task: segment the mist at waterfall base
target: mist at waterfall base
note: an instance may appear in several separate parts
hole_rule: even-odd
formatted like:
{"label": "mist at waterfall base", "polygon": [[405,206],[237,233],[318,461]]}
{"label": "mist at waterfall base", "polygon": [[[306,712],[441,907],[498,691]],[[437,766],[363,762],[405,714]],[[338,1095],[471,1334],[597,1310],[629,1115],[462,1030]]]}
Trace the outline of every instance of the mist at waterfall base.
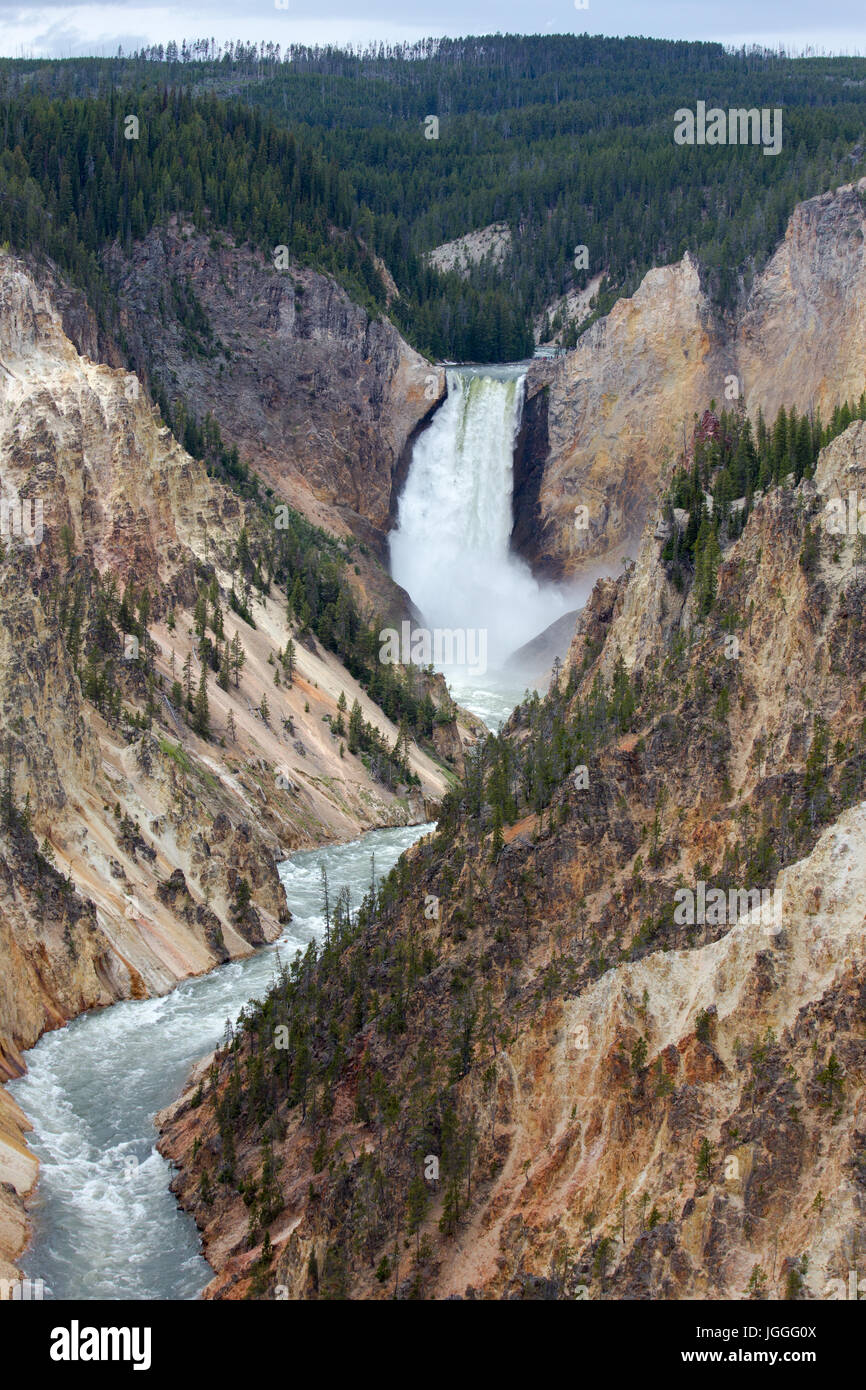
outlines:
{"label": "mist at waterfall base", "polygon": [[561,616],[585,602],[591,584],[567,587],[539,584],[525,562],[508,549],[512,528],[513,457],[523,406],[526,369],[518,365],[452,369],[447,372],[447,397],[416,444],[390,544],[392,577],[408,592],[428,628],[486,633],[486,673],[467,666],[441,667],[456,699],[495,728],[522,696],[526,677],[542,674],[509,667],[508,657]]}

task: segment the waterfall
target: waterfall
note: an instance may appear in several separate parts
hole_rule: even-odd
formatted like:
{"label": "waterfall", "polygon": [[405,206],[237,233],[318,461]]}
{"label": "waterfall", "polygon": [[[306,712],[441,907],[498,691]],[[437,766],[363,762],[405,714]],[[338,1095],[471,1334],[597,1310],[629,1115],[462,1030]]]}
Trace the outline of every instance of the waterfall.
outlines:
{"label": "waterfall", "polygon": [[537,634],[570,607],[568,597],[555,587],[538,585],[525,562],[508,549],[512,527],[513,454],[523,408],[525,371],[518,367],[455,368],[447,372],[447,397],[416,444],[390,544],[393,577],[408,592],[430,628],[484,633],[490,667],[499,669],[510,653]]}

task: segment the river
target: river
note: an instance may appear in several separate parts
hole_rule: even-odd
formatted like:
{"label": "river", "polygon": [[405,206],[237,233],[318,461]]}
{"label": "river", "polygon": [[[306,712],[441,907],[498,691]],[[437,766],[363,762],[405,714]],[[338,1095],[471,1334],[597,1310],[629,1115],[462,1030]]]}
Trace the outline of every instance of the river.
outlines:
{"label": "river", "polygon": [[46,1299],[195,1299],[211,1277],[193,1218],[179,1209],[169,1188],[170,1166],[157,1152],[153,1116],[177,1096],[193,1063],[214,1049],[222,1039],[227,1019],[234,1020],[247,1000],[265,994],[273,976],[277,950],[286,960],[325,930],[319,908],[320,864],[326,867],[333,896],[347,884],[356,907],[370,884],[372,854],[377,877],[387,872],[403,851],[431,829],[431,825],[374,831],[350,843],[297,853],[279,866],[293,918],[280,940],[252,956],[181,984],[171,994],[146,1000],[125,1002],[80,1016],[61,1029],[47,1034],[27,1053],[28,1073],[8,1087],[35,1127],[29,1144],[41,1163],[39,1185],[30,1212],[35,1236],[21,1263],[26,1276],[44,1281]]}

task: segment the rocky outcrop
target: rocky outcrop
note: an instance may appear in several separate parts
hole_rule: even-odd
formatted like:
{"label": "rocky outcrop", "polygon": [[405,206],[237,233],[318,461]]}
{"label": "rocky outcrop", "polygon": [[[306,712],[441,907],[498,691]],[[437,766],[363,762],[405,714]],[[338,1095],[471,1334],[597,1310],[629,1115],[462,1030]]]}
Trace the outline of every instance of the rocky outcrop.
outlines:
{"label": "rocky outcrop", "polygon": [[[134,895],[152,894],[166,859],[184,853],[184,829],[170,801],[160,806],[158,766],[171,762],[154,738],[148,758],[132,755],[82,696],[75,660],[62,629],[69,598],[89,573],[111,573],[121,586],[130,578],[157,591],[184,590],[183,576],[195,558],[191,543],[211,528],[224,536],[238,533],[240,510],[236,500],[210,484],[202,467],[187,457],[157,419],[133,377],[82,358],[63,332],[59,310],[20,263],[4,256],[0,265],[0,310],[4,368],[0,382],[0,455],[5,493],[41,508],[42,521],[29,537],[9,526],[2,570],[4,601],[0,623],[0,693],[10,804],[17,809],[6,827],[0,1048],[30,1046],[43,1031],[79,1011],[170,984],[215,962],[207,943],[184,931],[172,940],[172,918],[152,919]],[[258,838],[256,894],[269,919],[265,934],[275,936],[286,910],[274,867],[275,843]],[[162,813],[169,841],[163,849],[150,826]],[[251,941],[232,931],[230,954],[249,951]]]}
{"label": "rocky outcrop", "polygon": [[862,304],[866,293],[865,180],[806,201],[794,210],[781,246],[754,281],[748,297],[730,323],[718,318],[701,286],[699,268],[688,254],[678,264],[649,272],[633,298],[620,301],[582,336],[575,349],[556,361],[531,363],[527,383],[527,412],[541,395],[546,440],[539,437],[517,468],[515,545],[539,573],[554,577],[576,573],[590,557],[612,563],[636,544],[659,479],[691,429],[694,417],[714,399],[721,404],[740,398],[753,418],[760,408],[771,421],[782,404],[821,411],[826,419],[838,403],[859,398],[866,381],[866,352]]}
{"label": "rocky outcrop", "polygon": [[762,408],[766,418],[774,418],[781,405],[796,405],[799,411],[820,410],[826,421],[836,404],[858,399],[866,384],[866,179],[855,186],[848,185],[797,205],[789,221],[783,241],[756,280],[734,337],[734,352],[743,395],[751,414]]}
{"label": "rocky outcrop", "polygon": [[[500,1297],[528,1289],[527,1275],[549,1276],[565,1246],[585,1251],[566,1276],[563,1295],[626,1298],[744,1298],[757,1267],[766,1297],[789,1297],[788,1273],[795,1270],[798,1296],[823,1298],[839,1278],[847,1293],[851,1243],[861,1225],[865,1196],[859,1174],[865,1116],[857,1082],[866,1058],[860,1026],[866,1001],[866,804],[844,814],[822,837],[810,856],[779,876],[783,907],[777,936],[770,937],[756,915],[704,948],[654,953],[637,964],[614,969],[545,1018],[544,1045],[536,1031],[515,1047],[511,1058],[517,1077],[533,1076],[532,1091],[508,1085],[505,1121],[515,1136],[491,1199],[466,1230],[436,1289],[441,1298],[473,1286]],[[830,1088],[821,1078],[832,1049],[844,1081]],[[515,1226],[522,1234],[521,1273],[510,1258]],[[632,1062],[639,1039],[646,1045],[646,1070]]]}
{"label": "rocky outcrop", "polygon": [[663,465],[682,444],[683,432],[691,423],[692,413],[723,390],[724,356],[708,299],[702,290],[697,264],[687,254],[679,264],[650,272],[632,299],[618,301],[607,317],[595,323],[564,358],[530,365],[527,386],[528,401],[544,390],[548,452],[539,478],[537,456],[534,460],[537,518],[528,542],[525,519],[518,523],[515,540],[538,572],[554,577],[575,572],[591,558],[620,555],[639,532]]}
{"label": "rocky outcrop", "polygon": [[296,265],[281,271],[250,250],[233,245],[226,237],[209,238],[176,223],[152,232],[125,257],[116,247],[108,256],[107,269],[122,306],[121,325],[133,359],[161,381],[168,395],[181,394],[201,418],[209,411],[219,422],[224,436],[275,490],[318,523],[339,534],[347,528],[370,541],[369,527],[382,534],[388,525],[393,479],[402,450],[413,429],[445,392],[444,374],[410,348],[387,318],[372,319],[333,279]]}
{"label": "rocky outcrop", "polygon": [[554,300],[535,318],[533,326],[534,338],[537,345],[560,346],[565,335],[572,329],[579,330],[581,326],[592,313],[600,290],[606,276],[606,271],[600,271],[588,279],[584,289],[572,290]]}
{"label": "rocky outcrop", "polygon": [[[28,1231],[25,1201],[35,1187],[38,1175],[38,1162],[26,1147],[26,1136],[31,1127],[23,1113],[4,1088],[0,1087],[0,1191],[0,1281],[17,1282],[19,1276],[13,1262],[26,1244]],[[0,1298],[9,1297],[5,1292]]]}
{"label": "rocky outcrop", "polygon": [[3,371],[0,375],[0,454],[5,487],[42,503],[45,529],[38,545],[16,547],[17,573],[29,559],[43,573],[61,574],[66,553],[82,553],[98,570],[110,569],[122,584],[132,575],[139,584],[174,581],[191,556],[193,543],[209,532],[230,536],[238,531],[242,512],[236,498],[209,483],[203,466],[190,459],[160,420],[135,377],[95,363],[79,353],[63,331],[61,318],[48,291],[39,289],[22,263],[4,256],[0,265],[0,320],[3,330]]}
{"label": "rocky outcrop", "polygon": [[428,262],[441,272],[456,271],[465,277],[471,268],[486,261],[488,265],[499,266],[511,250],[512,238],[509,226],[505,223],[494,223],[433,248],[427,255]]}

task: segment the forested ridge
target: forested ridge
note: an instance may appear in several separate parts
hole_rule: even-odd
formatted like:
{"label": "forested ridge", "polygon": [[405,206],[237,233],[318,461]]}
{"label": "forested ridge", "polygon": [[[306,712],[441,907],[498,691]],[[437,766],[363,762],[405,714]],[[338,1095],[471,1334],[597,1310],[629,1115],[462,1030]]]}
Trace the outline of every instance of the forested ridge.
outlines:
{"label": "forested ridge", "polygon": [[[84,98],[44,96],[30,91],[0,103],[0,238],[17,250],[50,255],[88,295],[91,304],[107,326],[115,324],[116,309],[99,254],[115,240],[125,248],[173,215],[186,216],[202,229],[224,229],[270,254],[276,245],[287,245],[295,259],[335,275],[374,315],[385,301],[385,291],[370,254],[351,233],[354,205],[349,180],[301,140],[243,104],[142,85],[124,92]],[[138,120],[137,132],[127,139],[127,115]]]}
{"label": "forested ridge", "polygon": [[[601,270],[608,272],[598,307],[605,312],[618,294],[631,292],[649,267],[677,260],[687,248],[699,257],[716,302],[729,307],[776,245],[795,203],[866,172],[866,61],[854,58],[791,59],[760,51],[729,52],[718,45],[584,36],[501,36],[356,51],[237,45],[218,51],[208,43],[160,46],[130,58],[0,63],[5,151],[19,147],[53,214],[45,183],[55,178],[50,142],[15,114],[35,100],[118,100],[152,124],[145,157],[127,152],[105,197],[120,200],[116,225],[97,217],[89,235],[139,235],[142,222],[164,215],[168,170],[172,198],[255,241],[286,242],[295,253],[332,272],[371,307],[383,305],[382,289],[366,246],[381,254],[402,292],[390,312],[411,341],[431,354],[461,359],[515,359],[531,350],[533,315]],[[702,100],[725,107],[782,107],[783,151],[770,159],[757,147],[680,147],[673,144],[673,112]],[[432,247],[495,221],[508,223],[514,242],[503,266],[479,265],[466,277],[437,274],[422,258]],[[154,163],[159,194],[138,185],[137,161]],[[173,107],[164,88],[192,90],[204,105]],[[65,105],[60,130],[72,123],[81,165],[80,115]],[[353,231],[361,241],[326,235],[325,222]],[[289,125],[295,145],[295,161],[275,131]],[[588,268],[575,270],[574,246],[588,246]],[[425,139],[425,119],[439,117],[438,139]],[[241,138],[252,146],[248,166],[238,147]],[[176,135],[163,113],[176,111]],[[151,104],[159,89],[160,119]]]}

